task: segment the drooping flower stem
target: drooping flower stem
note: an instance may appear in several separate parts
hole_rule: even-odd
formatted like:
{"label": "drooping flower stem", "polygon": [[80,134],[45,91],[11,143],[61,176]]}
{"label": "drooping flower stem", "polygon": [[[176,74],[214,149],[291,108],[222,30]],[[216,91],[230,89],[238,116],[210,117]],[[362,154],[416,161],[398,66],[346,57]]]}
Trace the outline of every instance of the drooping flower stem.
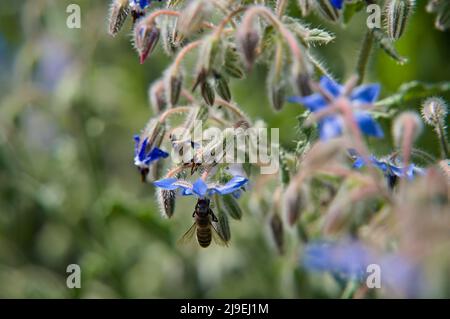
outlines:
{"label": "drooping flower stem", "polygon": [[168,117],[174,114],[185,113],[187,113],[191,111],[192,109],[192,107],[188,106],[182,106],[178,107],[169,109],[163,113],[161,115],[158,120],[159,123],[161,124],[165,122]]}
{"label": "drooping flower stem", "polygon": [[249,122],[249,120],[245,114],[237,107],[231,103],[224,100],[220,98],[216,98],[215,101],[217,104],[228,109],[233,113],[237,115],[238,117],[243,119]]}
{"label": "drooping flower stem", "polygon": [[192,50],[198,47],[202,42],[201,40],[197,40],[197,41],[192,42],[187,45],[180,50],[176,58],[175,59],[173,64],[174,70],[177,74],[179,67],[179,66],[186,55],[188,53]]}
{"label": "drooping flower stem", "polygon": [[366,33],[362,44],[357,63],[356,72],[358,76],[358,83],[356,84],[361,84],[364,80],[365,75],[370,55],[372,50],[374,37],[372,32],[369,28]]}
{"label": "drooping flower stem", "polygon": [[306,66],[302,64],[304,64],[304,56],[300,45],[295,37],[280,21],[268,8],[261,6],[254,6],[247,10],[247,11],[243,18],[241,25],[243,29],[249,30],[252,28],[248,27],[253,23],[254,16],[261,16],[275,28],[285,40],[290,49],[291,52],[294,57],[294,61],[302,70],[306,69]]}

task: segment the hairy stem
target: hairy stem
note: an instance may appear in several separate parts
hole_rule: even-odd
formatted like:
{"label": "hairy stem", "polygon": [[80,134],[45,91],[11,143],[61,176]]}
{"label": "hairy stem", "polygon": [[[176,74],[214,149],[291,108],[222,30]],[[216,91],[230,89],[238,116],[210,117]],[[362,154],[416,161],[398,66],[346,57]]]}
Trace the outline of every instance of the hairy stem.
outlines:
{"label": "hairy stem", "polygon": [[365,75],[366,71],[373,45],[373,39],[374,39],[372,31],[369,29],[366,33],[363,41],[360,53],[358,59],[357,64],[356,71],[358,78],[358,84],[361,84],[364,80]]}

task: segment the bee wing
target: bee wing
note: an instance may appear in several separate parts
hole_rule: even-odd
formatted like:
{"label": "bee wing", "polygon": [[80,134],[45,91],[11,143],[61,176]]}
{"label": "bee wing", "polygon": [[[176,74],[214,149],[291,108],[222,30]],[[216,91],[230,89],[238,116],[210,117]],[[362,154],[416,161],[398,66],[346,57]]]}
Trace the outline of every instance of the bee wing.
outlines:
{"label": "bee wing", "polygon": [[186,244],[192,241],[193,238],[196,233],[197,228],[197,224],[194,222],[193,224],[186,232],[177,242],[178,245]]}
{"label": "bee wing", "polygon": [[220,246],[228,246],[228,243],[223,237],[219,231],[217,227],[215,222],[211,222],[211,229],[212,237],[215,243]]}

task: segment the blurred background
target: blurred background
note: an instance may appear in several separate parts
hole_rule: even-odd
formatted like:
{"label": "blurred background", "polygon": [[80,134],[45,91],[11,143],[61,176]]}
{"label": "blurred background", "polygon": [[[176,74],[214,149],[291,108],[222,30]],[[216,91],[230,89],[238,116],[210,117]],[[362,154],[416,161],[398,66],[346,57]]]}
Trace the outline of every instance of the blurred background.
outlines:
{"label": "blurred background", "polygon": [[[249,193],[243,196],[244,217],[240,222],[232,221],[232,245],[226,249],[214,247],[205,250],[194,247],[177,247],[176,240],[190,227],[194,201],[191,197],[179,201],[175,216],[170,220],[160,218],[152,186],[142,183],[133,162],[133,134],[138,133],[152,114],[147,98],[148,85],[159,77],[170,61],[159,47],[145,64],[141,66],[130,42],[130,20],[114,40],[107,33],[108,1],[76,0],[1,0],[0,5],[0,297],[5,298],[120,298],[149,298],[338,297],[339,287],[306,276],[298,266],[298,256],[296,250],[280,256],[268,239],[265,212],[250,212],[247,208]],[[401,67],[379,50],[374,53],[367,80],[382,83],[382,96],[394,94],[402,83],[417,80],[432,82],[450,80],[450,36],[434,29],[434,17],[424,11],[425,0],[419,4],[406,34],[397,44],[398,51],[409,59],[409,64]],[[300,112],[299,105],[287,104],[281,112],[273,113],[265,93],[265,69],[261,67],[254,70],[245,80],[232,82],[233,97],[252,119],[264,119],[269,127],[280,127],[281,144],[288,149],[294,149],[296,117]],[[337,39],[326,47],[315,49],[338,79],[345,80],[351,75],[365,28],[366,15],[360,14],[345,28],[337,28],[313,17],[307,20],[336,32]],[[67,289],[66,284],[66,266],[79,263],[82,271],[81,289]],[[81,6],[81,29],[68,29],[66,8],[71,2]],[[420,147],[434,155],[439,155],[436,138],[429,129],[419,140]],[[376,153],[383,154],[392,146],[385,141],[371,145]],[[414,100],[400,107],[419,110],[421,100]],[[290,14],[300,16],[296,7],[291,0]]]}

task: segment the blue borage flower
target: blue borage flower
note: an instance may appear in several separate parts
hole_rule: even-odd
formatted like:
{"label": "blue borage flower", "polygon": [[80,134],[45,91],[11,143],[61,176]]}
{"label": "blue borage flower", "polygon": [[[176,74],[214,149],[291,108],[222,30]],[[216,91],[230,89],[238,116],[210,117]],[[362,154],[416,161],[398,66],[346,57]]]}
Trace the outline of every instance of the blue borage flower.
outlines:
{"label": "blue borage flower", "polygon": [[202,198],[212,195],[216,193],[222,195],[233,194],[239,191],[244,186],[248,183],[248,179],[242,176],[233,176],[226,184],[222,185],[215,183],[207,183],[201,178],[197,179],[193,184],[187,181],[183,180],[179,180],[176,178],[168,178],[156,181],[154,183],[155,186],[166,190],[174,190],[181,189],[181,195],[186,196],[193,195]]}
{"label": "blue borage flower", "polygon": [[[139,6],[142,10],[149,6],[151,4],[152,0],[130,0],[130,5],[131,7],[135,7]],[[162,0],[158,0],[160,1]]]}
{"label": "blue borage flower", "polygon": [[[369,112],[363,110],[361,106],[366,106],[372,104],[377,100],[380,90],[379,84],[371,84],[369,85],[364,85],[354,88],[348,97],[351,102],[354,109],[353,114],[356,121],[361,131],[366,135],[381,138],[385,135],[379,125],[372,117]],[[326,115],[319,119],[318,127],[321,140],[327,140],[334,137],[342,135],[344,124],[343,116],[337,113],[336,114]],[[289,102],[302,104],[310,111],[314,113],[325,109],[330,106],[333,102],[328,102],[325,97],[317,93],[304,97],[295,96],[288,98]],[[334,98],[340,97],[343,93],[344,87],[325,76],[320,79],[320,87],[328,94]]]}
{"label": "blue borage flower", "polygon": [[[417,175],[421,175],[424,173],[422,169],[413,164],[408,165],[406,170],[402,167],[396,164],[393,160],[388,158],[378,159],[374,156],[372,154],[369,158],[370,163],[374,166],[382,171],[388,179],[390,186],[394,186],[397,177],[403,178],[405,177],[411,180]],[[366,164],[364,158],[362,157],[353,150],[348,150],[354,161],[353,167],[359,169],[363,167]]]}
{"label": "blue borage flower", "polygon": [[417,297],[421,292],[424,287],[423,274],[418,264],[417,264],[403,256],[396,254],[380,255],[365,245],[358,241],[354,240],[345,240],[338,242],[334,242],[318,241],[309,243],[306,247],[301,258],[301,263],[308,271],[319,272],[329,272],[340,279],[351,280],[364,281],[370,273],[367,272],[369,265],[378,265],[382,270],[382,282],[387,287],[397,292],[409,297]]}
{"label": "blue borage flower", "polygon": [[330,0],[331,3],[335,8],[341,10],[339,9],[343,9],[342,8],[344,0]]}
{"label": "blue borage flower", "polygon": [[144,168],[149,166],[153,162],[161,158],[166,158],[170,155],[168,153],[162,150],[157,147],[152,147],[149,144],[148,138],[144,139],[141,144],[141,139],[139,135],[135,135],[134,138],[135,141],[134,164],[140,168]]}

